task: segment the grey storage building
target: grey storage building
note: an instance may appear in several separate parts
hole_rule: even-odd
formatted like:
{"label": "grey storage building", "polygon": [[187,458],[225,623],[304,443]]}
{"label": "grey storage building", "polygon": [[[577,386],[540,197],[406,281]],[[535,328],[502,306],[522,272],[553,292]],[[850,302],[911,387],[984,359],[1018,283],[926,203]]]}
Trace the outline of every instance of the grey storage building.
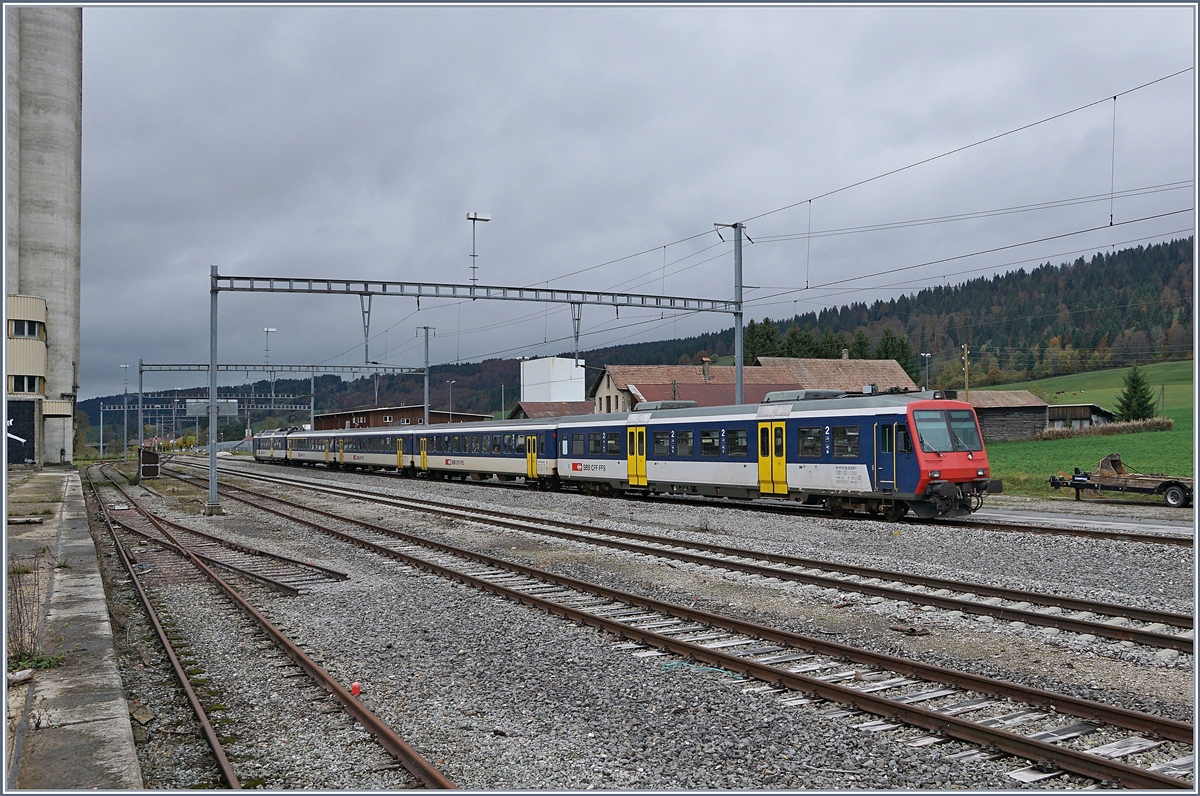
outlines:
{"label": "grey storage building", "polygon": [[976,412],[985,442],[1002,442],[1026,440],[1046,430],[1048,421],[1048,403],[1026,390],[971,390],[969,400]]}

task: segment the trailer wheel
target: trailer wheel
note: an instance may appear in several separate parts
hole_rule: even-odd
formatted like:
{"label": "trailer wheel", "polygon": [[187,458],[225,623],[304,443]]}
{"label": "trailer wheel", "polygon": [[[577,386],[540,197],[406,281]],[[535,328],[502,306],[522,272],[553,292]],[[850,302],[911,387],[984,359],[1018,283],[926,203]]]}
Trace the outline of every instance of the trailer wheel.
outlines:
{"label": "trailer wheel", "polygon": [[1164,491],[1164,499],[1168,506],[1175,507],[1183,507],[1187,502],[1187,495],[1183,488],[1177,484],[1173,484]]}

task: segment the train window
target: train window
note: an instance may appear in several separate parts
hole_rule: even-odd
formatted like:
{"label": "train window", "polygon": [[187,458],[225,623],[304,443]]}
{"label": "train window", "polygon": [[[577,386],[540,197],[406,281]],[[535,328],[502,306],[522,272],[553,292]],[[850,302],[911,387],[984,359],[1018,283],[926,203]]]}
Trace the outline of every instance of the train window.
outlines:
{"label": "train window", "polygon": [[913,414],[915,419],[917,435],[923,450],[927,452],[949,452],[953,450],[949,430],[946,424],[945,412],[940,410],[916,410]]}
{"label": "train window", "polygon": [[450,452],[451,448],[451,439],[450,435],[443,435],[443,452]]}
{"label": "train window", "polygon": [[619,456],[621,452],[620,443],[620,434],[617,432],[606,432],[604,436],[605,440],[605,454],[610,455]]}
{"label": "train window", "polygon": [[701,430],[700,435],[701,457],[718,457],[720,454],[720,434],[719,430]]}
{"label": "train window", "polygon": [[480,449],[480,439],[478,435],[474,435],[470,437],[470,452],[478,453]]}
{"label": "train window", "polygon": [[503,453],[510,454],[513,452],[513,434],[505,434],[503,437]]}
{"label": "train window", "polygon": [[899,425],[896,429],[896,448],[899,453],[911,453],[913,450],[911,438],[906,425]]}
{"label": "train window", "polygon": [[860,454],[860,429],[856,426],[846,426],[832,428],[833,446],[833,458],[858,458]]}
{"label": "train window", "polygon": [[492,453],[501,453],[501,435],[496,434],[492,436]]}
{"label": "train window", "polygon": [[667,457],[670,452],[670,431],[655,431],[652,438],[653,444],[653,455]]}
{"label": "train window", "polygon": [[569,440],[564,437],[561,441],[561,455],[566,457],[569,453]]}
{"label": "train window", "polygon": [[491,450],[491,439],[490,435],[483,435],[481,445],[481,452],[485,453],[489,453]]}
{"label": "train window", "polygon": [[949,424],[953,435],[956,451],[982,451],[983,447],[975,421],[974,413],[969,410],[951,410],[948,412],[949,418]]}
{"label": "train window", "polygon": [[893,446],[893,427],[890,425],[884,425],[879,428],[880,433],[879,448],[882,453],[888,453],[892,452]]}
{"label": "train window", "polygon": [[585,450],[584,445],[584,440],[585,438],[583,434],[573,434],[571,438],[571,454],[575,456],[579,456],[583,455]]}
{"label": "train window", "polygon": [[822,429],[819,427],[799,428],[799,455],[803,458],[820,458],[822,454]]}
{"label": "train window", "polygon": [[774,428],[774,456],[780,459],[784,458],[785,451],[784,434],[784,429],[782,425],[776,425]]}
{"label": "train window", "polygon": [[603,441],[602,434],[598,433],[590,433],[588,436],[588,455],[599,456],[603,454]]}
{"label": "train window", "polygon": [[694,456],[694,432],[689,430],[677,432],[676,441],[676,452],[679,457],[690,457]]}
{"label": "train window", "polygon": [[460,437],[457,435],[453,435],[451,439],[451,446],[450,450],[455,453],[460,452]]}
{"label": "train window", "polygon": [[745,429],[732,429],[728,431],[727,442],[729,455],[735,457],[744,457],[748,456],[748,431]]}
{"label": "train window", "polygon": [[524,455],[526,451],[526,442],[525,435],[521,434],[517,434],[515,440],[515,453]]}
{"label": "train window", "polygon": [[764,425],[759,428],[759,458],[770,458],[770,431],[769,426]]}
{"label": "train window", "polygon": [[441,437],[436,435],[433,439],[433,445],[432,450],[435,452],[441,452]]}
{"label": "train window", "polygon": [[539,448],[538,453],[541,457],[546,455],[546,448],[547,446],[546,441],[549,434],[539,434],[538,436],[539,444]]}

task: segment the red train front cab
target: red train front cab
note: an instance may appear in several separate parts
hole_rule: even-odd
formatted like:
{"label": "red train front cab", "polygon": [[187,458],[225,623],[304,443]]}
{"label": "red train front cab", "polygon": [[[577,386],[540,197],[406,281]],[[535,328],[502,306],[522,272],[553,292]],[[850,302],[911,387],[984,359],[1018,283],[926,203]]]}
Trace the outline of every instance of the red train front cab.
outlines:
{"label": "red train front cab", "polygon": [[1001,481],[990,479],[991,472],[976,414],[971,404],[961,401],[936,398],[909,403],[907,410],[909,426],[912,430],[920,473],[915,493],[925,498],[912,506],[918,516],[948,516],[971,513],[981,507],[984,494],[1002,491]]}

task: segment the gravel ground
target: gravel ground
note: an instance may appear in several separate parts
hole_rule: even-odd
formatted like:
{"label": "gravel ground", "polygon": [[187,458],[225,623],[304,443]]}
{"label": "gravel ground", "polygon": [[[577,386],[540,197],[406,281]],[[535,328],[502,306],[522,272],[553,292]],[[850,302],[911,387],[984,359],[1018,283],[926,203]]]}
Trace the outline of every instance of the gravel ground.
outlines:
{"label": "gravel ground", "polygon": [[[315,687],[266,637],[209,583],[166,583],[151,572],[142,581],[244,788],[299,789],[367,788],[380,790],[416,787],[420,785],[323,691]],[[176,680],[165,653],[112,546],[111,536],[94,525],[93,533],[99,543],[120,668],[133,721],[135,741],[145,786],[149,789],[226,787],[183,690]],[[266,593],[258,592],[257,601],[270,601]],[[253,594],[256,587],[236,584]]]}
{"label": "gravel ground", "polygon": [[[1064,776],[1023,787],[1002,773],[1024,765],[1011,759],[966,762],[946,758],[969,747],[953,742],[918,750],[898,744],[916,730],[869,734],[852,728],[862,717],[832,719],[819,715],[829,707],[783,707],[773,697],[742,692],[747,685],[672,657],[641,659],[614,649],[615,638],[428,575],[228,503],[229,517],[190,521],[352,573],[348,583],[322,585],[296,599],[269,597],[268,611],[324,656],[327,668],[345,682],[361,681],[366,703],[464,788],[832,788],[952,788],[1077,787],[1084,781]],[[1169,659],[1147,650],[983,622],[910,606],[660,561],[344,500],[312,499],[337,510],[566,574],[870,648],[1188,720],[1193,712],[1192,655]],[[322,477],[393,492],[584,518],[756,548],[1176,610],[1192,610],[1191,550],[1146,545],[832,520],[654,503],[272,468],[271,473]],[[886,629],[900,620],[932,630],[928,636],[906,637]]]}

